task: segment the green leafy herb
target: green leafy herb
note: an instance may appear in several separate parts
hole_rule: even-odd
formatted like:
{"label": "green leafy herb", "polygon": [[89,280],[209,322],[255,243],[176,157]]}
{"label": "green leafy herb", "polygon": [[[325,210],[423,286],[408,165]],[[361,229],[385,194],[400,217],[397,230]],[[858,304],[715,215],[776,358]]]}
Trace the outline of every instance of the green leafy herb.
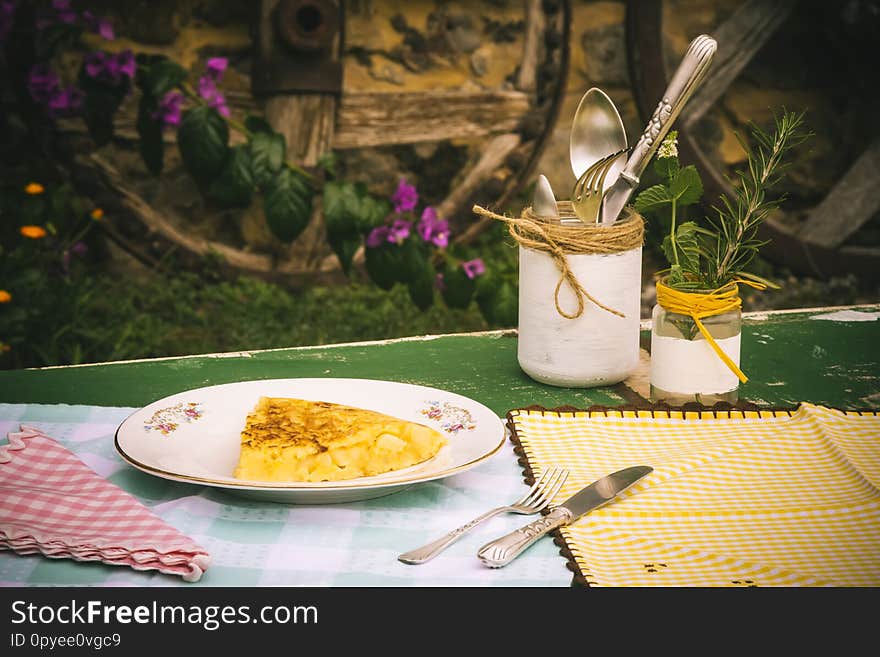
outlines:
{"label": "green leafy herb", "polygon": [[719,205],[713,207],[716,216],[701,223],[686,220],[686,208],[699,203],[703,194],[703,185],[698,172],[693,165],[681,167],[678,161],[675,132],[670,133],[659,149],[653,168],[663,181],[642,191],[635,200],[634,207],[639,213],[669,220],[668,234],[664,237],[661,248],[670,265],[665,278],[668,285],[680,289],[716,289],[738,278],[744,278],[773,287],[777,285],[744,270],[753,260],[764,243],[756,237],[762,221],[782,202],[783,198],[767,199],[766,192],[782,178],[785,167],[784,156],[811,135],[803,130],[803,113],[784,112],[775,119],[775,130],[771,135],[754,124],[750,124],[754,147],[737,134],[748,156],[748,165],[745,170],[737,172],[738,184],[734,199],[720,196]]}

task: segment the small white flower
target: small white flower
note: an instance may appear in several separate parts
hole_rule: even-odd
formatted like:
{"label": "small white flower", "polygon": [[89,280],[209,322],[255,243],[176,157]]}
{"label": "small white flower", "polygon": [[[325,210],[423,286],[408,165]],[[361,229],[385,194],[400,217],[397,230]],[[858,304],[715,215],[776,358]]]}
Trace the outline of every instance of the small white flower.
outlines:
{"label": "small white flower", "polygon": [[677,131],[672,131],[663,141],[659,147],[657,154],[658,158],[665,158],[676,157],[678,156],[677,143]]}

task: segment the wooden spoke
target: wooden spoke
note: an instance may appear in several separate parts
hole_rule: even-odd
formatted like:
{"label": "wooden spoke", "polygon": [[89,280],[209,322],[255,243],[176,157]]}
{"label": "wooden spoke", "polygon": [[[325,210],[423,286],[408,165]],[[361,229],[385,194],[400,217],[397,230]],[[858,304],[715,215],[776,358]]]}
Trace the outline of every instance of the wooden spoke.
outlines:
{"label": "wooden spoke", "polygon": [[689,127],[714,105],[766,42],[771,38],[791,12],[797,0],[749,0],[721,25],[709,34],[718,42],[718,48],[706,79],[682,111],[679,119],[685,127]]}
{"label": "wooden spoke", "polygon": [[843,244],[880,210],[880,195],[877,190],[877,185],[880,180],[880,139],[874,141],[824,199],[810,214],[799,234],[806,240],[830,248],[835,248]]}
{"label": "wooden spoke", "polygon": [[[880,143],[875,141],[855,163],[827,198],[809,213],[805,224],[799,228],[780,211],[767,218],[760,227],[758,237],[769,242],[763,250],[767,258],[803,274],[821,277],[852,274],[874,282],[880,278],[880,248],[844,245],[880,208],[880,198],[875,191],[880,179]],[[796,0],[748,0],[722,25],[708,31],[719,42],[719,49],[707,79],[679,116],[679,151],[682,162],[696,165],[703,174],[706,199],[715,199],[721,194],[731,197],[735,192],[720,166],[697,142],[693,128],[709,107],[718,102],[737,76],[775,33],[796,6]],[[663,20],[663,0],[627,0],[626,33],[629,66],[634,96],[642,119],[647,121],[669,81],[664,67]]]}

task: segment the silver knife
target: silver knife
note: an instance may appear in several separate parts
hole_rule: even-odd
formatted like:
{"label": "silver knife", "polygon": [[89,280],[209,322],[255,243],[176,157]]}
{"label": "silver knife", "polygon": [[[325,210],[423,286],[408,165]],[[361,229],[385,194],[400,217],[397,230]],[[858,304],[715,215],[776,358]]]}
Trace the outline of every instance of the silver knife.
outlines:
{"label": "silver knife", "polygon": [[555,508],[547,515],[507,535],[488,543],[479,549],[477,555],[485,565],[495,568],[505,566],[542,536],[558,527],[569,524],[589,512],[610,502],[622,492],[653,471],[652,467],[643,465],[626,468],[605,476],[586,487]]}
{"label": "silver knife", "polygon": [[654,113],[616,181],[605,193],[599,215],[601,224],[610,224],[617,220],[627,203],[632,193],[637,186],[646,167],[684,106],[704,78],[717,48],[716,40],[706,35],[701,35],[692,41]]}

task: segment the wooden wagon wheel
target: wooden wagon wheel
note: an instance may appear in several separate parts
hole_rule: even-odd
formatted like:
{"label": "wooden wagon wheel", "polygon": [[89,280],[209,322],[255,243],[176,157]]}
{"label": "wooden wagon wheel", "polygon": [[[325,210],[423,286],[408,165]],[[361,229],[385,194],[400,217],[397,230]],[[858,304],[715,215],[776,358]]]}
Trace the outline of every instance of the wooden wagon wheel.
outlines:
{"label": "wooden wagon wheel", "polygon": [[[820,203],[794,217],[777,214],[767,218],[758,236],[769,241],[763,252],[771,260],[802,274],[822,277],[853,273],[867,280],[877,280],[880,269],[880,247],[844,244],[880,212],[880,135],[864,135],[866,147]],[[740,5],[723,23],[708,31],[718,42],[718,49],[709,76],[682,112],[673,128],[679,129],[679,152],[682,160],[697,165],[703,176],[708,199],[722,193],[731,196],[733,189],[716,162],[700,146],[695,138],[695,127],[708,110],[721,98],[747,65],[782,27],[799,7],[809,10],[809,6],[796,0],[749,0]],[[629,0],[626,9],[626,34],[631,80],[639,113],[647,120],[665,89],[668,78],[664,60],[664,0]],[[840,66],[840,75],[860,74]]]}
{"label": "wooden wagon wheel", "polygon": [[[307,167],[315,165],[320,155],[331,150],[344,154],[361,149],[398,147],[430,142],[483,140],[481,149],[453,179],[444,198],[434,203],[439,214],[451,220],[454,233],[467,233],[474,223],[470,208],[475,201],[500,207],[527,183],[559,113],[569,62],[570,0],[524,0],[516,32],[522,32],[520,58],[504,85],[495,89],[478,88],[400,92],[335,89],[328,78],[341,78],[341,59],[352,52],[347,46],[346,7],[362,3],[339,3],[334,0],[262,0],[256,18],[255,43],[254,80],[259,94],[229,91],[226,98],[234,113],[262,113],[287,140],[289,157]],[[319,201],[309,226],[289,249],[277,245],[263,253],[206,237],[197,237],[187,230],[185,218],[159,211],[129,184],[132,173],[120,170],[110,156],[96,153],[76,157],[80,171],[108,186],[127,211],[140,219],[151,239],[160,239],[194,256],[219,255],[230,269],[296,285],[306,281],[334,282],[343,280],[338,261],[326,245]],[[341,28],[323,45],[324,61],[306,66],[264,66],[279,54],[267,43],[273,38],[320,38],[320,33],[338,19]],[[135,139],[134,114],[121,112],[116,125],[117,139]],[[111,235],[132,249],[132,240],[111,231]],[[409,31],[403,16],[399,32]],[[307,74],[317,66],[319,75]],[[355,257],[355,264],[362,260],[362,253]],[[345,179],[358,180],[357,174]]]}

